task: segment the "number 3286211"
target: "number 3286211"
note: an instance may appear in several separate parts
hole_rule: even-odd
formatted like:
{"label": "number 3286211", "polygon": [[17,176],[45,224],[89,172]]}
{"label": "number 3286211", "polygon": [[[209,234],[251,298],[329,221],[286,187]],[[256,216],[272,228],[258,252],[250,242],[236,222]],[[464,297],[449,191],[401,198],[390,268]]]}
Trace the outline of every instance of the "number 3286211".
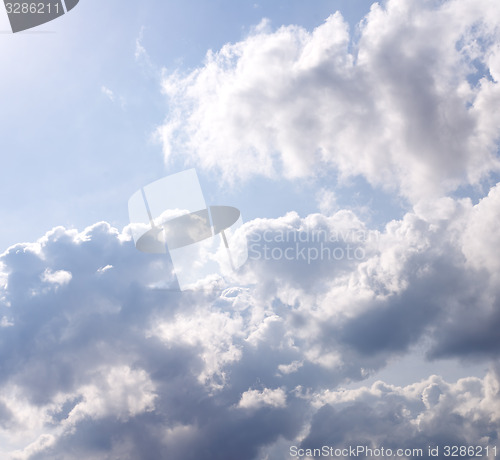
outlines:
{"label": "number 3286211", "polygon": [[8,14],[51,14],[55,13],[58,14],[60,6],[58,2],[54,3],[24,3],[16,2],[14,3],[7,3],[5,4]]}

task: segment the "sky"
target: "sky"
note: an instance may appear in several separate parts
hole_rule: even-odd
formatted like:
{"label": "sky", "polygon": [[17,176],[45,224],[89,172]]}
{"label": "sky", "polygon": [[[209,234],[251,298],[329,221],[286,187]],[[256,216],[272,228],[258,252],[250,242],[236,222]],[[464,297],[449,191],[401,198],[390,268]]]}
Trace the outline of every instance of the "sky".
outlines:
{"label": "sky", "polygon": [[[446,457],[446,446],[475,446],[492,459],[498,446],[500,411],[500,235],[500,110],[500,4],[494,0],[318,0],[139,2],[83,0],[69,13],[37,28],[12,34],[5,9],[0,6],[0,192],[0,458],[9,460],[138,459],[274,460],[315,458],[313,449],[363,447],[391,449],[399,459],[413,458],[404,449],[422,449],[421,458],[430,458],[429,448],[438,449],[438,458]],[[163,289],[164,283],[175,285],[175,266],[167,255],[138,252],[128,212],[128,199],[147,184],[193,167],[196,171],[207,204],[238,207],[243,223],[237,234],[247,243],[248,259],[241,267],[201,279],[188,290]]]}

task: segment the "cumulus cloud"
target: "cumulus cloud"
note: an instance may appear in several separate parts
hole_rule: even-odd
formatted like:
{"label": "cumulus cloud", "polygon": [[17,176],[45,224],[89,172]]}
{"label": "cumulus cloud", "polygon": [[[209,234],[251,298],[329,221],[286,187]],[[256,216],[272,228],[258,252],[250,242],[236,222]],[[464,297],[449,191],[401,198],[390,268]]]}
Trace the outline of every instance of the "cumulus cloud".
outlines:
{"label": "cumulus cloud", "polygon": [[286,395],[283,389],[272,390],[267,388],[260,392],[257,390],[249,390],[242,394],[241,400],[238,404],[238,407],[248,409],[260,408],[264,406],[279,407],[286,407]]}
{"label": "cumulus cloud", "polygon": [[[295,361],[311,362],[315,353],[325,364],[328,356],[331,366],[347,370],[346,357],[355,354],[359,366],[374,370],[382,364],[375,358],[383,355],[382,363],[390,354],[403,352],[424,337],[431,340],[427,344],[429,357],[472,356],[487,358],[497,356],[499,343],[497,331],[499,323],[498,259],[495,229],[498,225],[498,184],[476,206],[468,199],[454,200],[446,198],[418,207],[400,220],[391,221],[383,231],[371,230],[349,211],[340,211],[331,216],[311,215],[303,219],[294,214],[271,220],[256,220],[246,224],[249,240],[250,258],[242,279],[255,284],[255,295],[262,299],[274,297],[285,305],[293,306],[293,316],[279,312],[274,324],[274,332],[279,325],[292,336],[295,344],[302,338],[300,349],[307,349],[308,353],[281,364],[288,365]],[[350,259],[346,249],[349,244],[358,249]],[[333,248],[342,258],[330,258],[331,252],[321,250]],[[296,256],[293,260],[286,260],[287,248]],[[310,253],[317,258],[307,259],[307,251],[315,248],[319,251]],[[364,366],[360,363],[370,355],[371,363]],[[301,249],[305,249],[304,257],[297,257]]]}
{"label": "cumulus cloud", "polygon": [[[496,186],[475,206],[469,200],[446,199],[422,206],[378,231],[371,230],[351,211],[340,210],[328,216],[317,214],[302,218],[292,213],[276,219],[257,219],[242,226],[254,253],[263,254],[263,244],[284,254],[287,247],[320,248],[320,244],[345,250],[349,243],[363,250],[360,258],[282,260],[253,257],[231,279],[184,292],[154,289],[155,283],[171,278],[172,266],[164,255],[143,254],[134,248],[130,227],[120,232],[103,222],[79,232],[58,227],[33,243],[15,244],[2,255],[2,330],[0,352],[3,371],[0,377],[0,434],[4,458],[44,459],[49,458],[188,458],[287,458],[289,445],[308,446],[330,442],[339,444],[357,441],[388,445],[431,442],[490,442],[498,424],[498,375],[495,366],[485,379],[471,378],[451,384],[436,376],[403,389],[380,383],[366,389],[340,390],[344,384],[363,380],[420,342],[432,358],[451,356],[489,360],[498,354],[498,301],[497,264],[486,249],[491,242],[485,235],[473,244],[470,235],[481,222],[495,224],[494,211],[498,193]],[[234,436],[240,441],[229,445],[224,441]],[[339,417],[347,423],[338,427]]]}
{"label": "cumulus cloud", "polygon": [[[395,456],[398,449],[422,449],[424,459],[428,457],[428,447],[439,447],[439,458],[445,456],[444,446],[462,446],[477,445],[494,447],[497,443],[499,412],[498,373],[492,369],[484,379],[474,378],[465,378],[451,384],[436,376],[432,376],[414,384],[404,387],[393,386],[380,381],[375,383],[370,387],[364,387],[354,390],[340,389],[334,392],[328,391],[312,396],[313,404],[317,409],[313,416],[307,434],[298,442],[289,444],[305,449],[321,448],[323,445],[338,448],[365,446],[372,449],[392,449]],[[411,458],[419,455],[396,455],[405,458]],[[362,455],[361,458],[376,458],[369,455]],[[283,455],[275,458],[287,458]]]}
{"label": "cumulus cloud", "polygon": [[274,176],[283,174],[290,179],[338,171],[342,177],[362,175],[373,185],[399,191],[414,202],[451,191],[463,184],[476,184],[493,171],[498,171],[497,144],[499,133],[498,97],[498,30],[495,19],[500,13],[498,4],[487,0],[451,0],[446,2],[389,1],[383,6],[375,3],[360,25],[358,38],[354,39],[340,13],[336,13],[311,32],[296,26],[284,26],[274,31],[265,26],[259,27],[245,39],[207,54],[205,64],[187,75],[164,74],[163,87],[172,107],[170,115],[158,132],[163,142],[166,161],[177,152],[183,152],[189,162],[221,174],[228,182],[255,175]]}

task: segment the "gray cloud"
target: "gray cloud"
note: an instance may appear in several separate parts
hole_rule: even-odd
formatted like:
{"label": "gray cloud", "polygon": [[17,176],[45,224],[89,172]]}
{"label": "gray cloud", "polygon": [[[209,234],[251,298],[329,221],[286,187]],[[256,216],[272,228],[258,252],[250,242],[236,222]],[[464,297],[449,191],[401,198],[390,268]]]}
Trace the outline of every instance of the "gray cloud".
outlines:
{"label": "gray cloud", "polygon": [[[498,192],[496,187],[478,205],[445,199],[405,215],[368,239],[355,242],[366,251],[360,260],[318,261],[295,260],[290,265],[278,260],[251,260],[226,283],[208,284],[196,291],[179,292],[154,288],[155,282],[172,277],[170,261],[136,251],[126,228],[122,234],[103,222],[78,233],[58,227],[34,243],[13,246],[1,256],[3,279],[1,315],[6,318],[0,339],[1,387],[0,435],[5,440],[3,455],[10,458],[144,458],[235,458],[258,458],[268,451],[277,459],[288,441],[310,446],[318,442],[346,443],[368,439],[394,446],[396,438],[382,435],[396,432],[407,443],[472,440],[475,434],[493,437],[497,421],[484,415],[497,396],[492,394],[497,373],[493,372],[483,381],[471,379],[469,384],[489,388],[491,402],[482,402],[478,422],[471,425],[463,415],[446,413],[443,404],[430,404],[451,392],[468,406],[464,384],[429,383],[428,390],[416,384],[425,400],[408,396],[414,389],[382,391],[380,386],[364,392],[342,393],[339,387],[353,381],[361,381],[416,344],[425,342],[429,357],[475,355],[484,361],[496,356],[498,340],[495,329],[498,307],[496,259],[477,265],[488,254],[481,244],[490,244],[486,237],[472,245],[466,236],[482,219],[491,223]],[[299,234],[311,235],[322,230],[351,238],[353,230],[370,232],[351,212],[341,211],[331,216],[312,215],[302,219],[295,215],[249,222],[243,228],[250,242],[265,234],[271,247],[285,248]],[[444,423],[454,427],[448,431],[414,428],[418,416],[430,427]],[[342,430],[327,431],[316,428],[325,423],[333,427],[340,416],[347,421]],[[302,238],[305,248],[317,246],[317,242]],[[342,246],[348,239],[332,243]],[[300,438],[307,428],[310,436]],[[364,413],[366,424],[358,419]]]}

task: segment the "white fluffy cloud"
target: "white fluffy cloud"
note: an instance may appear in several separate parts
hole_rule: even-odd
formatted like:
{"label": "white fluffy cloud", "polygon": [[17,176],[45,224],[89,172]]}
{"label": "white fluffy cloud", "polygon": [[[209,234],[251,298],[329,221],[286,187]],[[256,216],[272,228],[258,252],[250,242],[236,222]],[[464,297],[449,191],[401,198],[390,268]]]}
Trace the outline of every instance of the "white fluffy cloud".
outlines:
{"label": "white fluffy cloud", "polygon": [[43,281],[57,285],[65,285],[71,281],[72,276],[70,272],[64,270],[60,270],[53,272],[48,269],[42,274],[42,281]]}
{"label": "white fluffy cloud", "polygon": [[475,184],[493,171],[498,171],[497,144],[500,133],[498,70],[499,38],[496,18],[500,16],[500,5],[489,0],[451,0],[446,2],[407,0],[390,0],[383,6],[376,3],[360,25],[358,38],[354,39],[341,15],[337,12],[311,32],[296,26],[284,26],[273,32],[265,21],[246,39],[207,54],[205,64],[188,75],[164,74],[163,87],[172,108],[169,118],[159,130],[167,160],[178,152],[200,167],[219,172],[229,182],[254,175],[271,176],[282,173],[289,179],[338,171],[344,176],[363,175],[371,184],[397,190],[414,201],[448,192],[464,184]]}
{"label": "white fluffy cloud", "polygon": [[250,390],[242,394],[238,407],[246,409],[255,409],[266,406],[277,407],[286,407],[286,395],[283,389],[272,390],[267,388],[260,392],[257,390]]}
{"label": "white fluffy cloud", "polygon": [[469,263],[478,269],[487,269],[490,273],[500,274],[500,255],[496,249],[500,246],[500,233],[496,230],[498,225],[498,211],[500,208],[500,186],[498,185],[491,189],[487,197],[483,198],[481,201],[473,210],[463,235],[463,251]]}

